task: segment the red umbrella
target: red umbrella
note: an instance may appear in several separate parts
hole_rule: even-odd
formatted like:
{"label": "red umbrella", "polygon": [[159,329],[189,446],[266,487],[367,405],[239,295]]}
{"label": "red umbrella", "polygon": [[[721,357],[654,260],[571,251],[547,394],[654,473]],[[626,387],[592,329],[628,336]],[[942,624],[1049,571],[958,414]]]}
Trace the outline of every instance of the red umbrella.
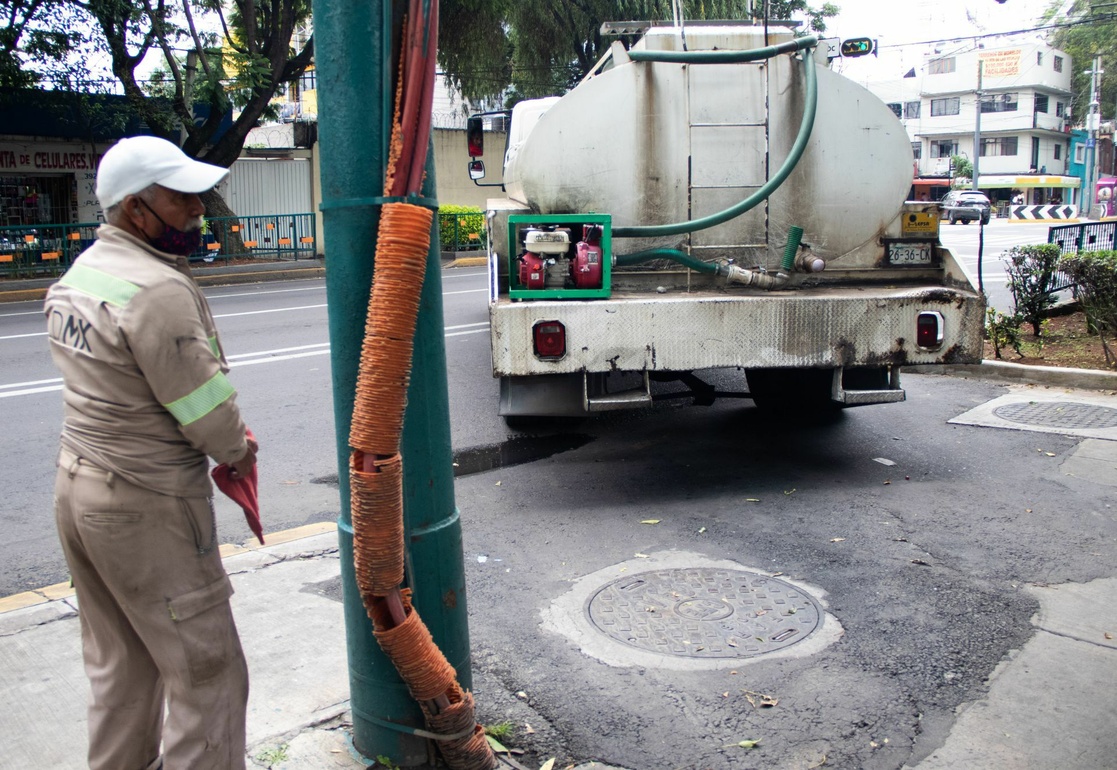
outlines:
{"label": "red umbrella", "polygon": [[[231,466],[224,463],[212,468],[211,475],[216,485],[223,493],[242,507],[248,525],[258,539],[260,543],[264,544],[263,531],[260,516],[258,497],[258,479],[257,466],[253,464],[250,471],[247,475],[239,475],[233,478]],[[251,431],[247,431],[247,437],[253,438]]]}

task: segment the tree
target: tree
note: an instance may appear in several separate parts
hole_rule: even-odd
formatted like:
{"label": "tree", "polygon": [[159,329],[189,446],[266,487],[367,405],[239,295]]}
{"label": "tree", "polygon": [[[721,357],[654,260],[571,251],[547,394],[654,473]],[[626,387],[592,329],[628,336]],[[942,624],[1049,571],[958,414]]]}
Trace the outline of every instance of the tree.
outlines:
{"label": "tree", "polygon": [[[1073,66],[1073,96],[1071,113],[1079,123],[1088,112],[1091,100],[1089,71],[1095,56],[1101,56],[1101,70],[1107,73],[1117,73],[1117,16],[1104,6],[1095,11],[1087,0],[1075,0],[1066,11],[1061,10],[1067,3],[1054,0],[1044,17],[1045,23],[1066,24],[1055,29],[1052,38],[1053,45],[1067,53],[1072,59],[1066,66]],[[1100,79],[1100,111],[1102,115],[1117,119],[1117,78],[1109,75]]]}
{"label": "tree", "polygon": [[[25,88],[58,87],[108,90],[106,82],[96,74],[96,53],[104,51],[114,86],[122,90],[133,113],[145,122],[153,133],[181,145],[186,154],[226,168],[238,158],[250,129],[256,125],[280,87],[298,78],[313,61],[313,37],[294,48],[292,42],[296,28],[310,18],[310,0],[239,0],[228,15],[219,0],[0,0],[9,16],[15,11],[21,25],[0,38],[0,79],[14,62],[29,73],[23,80],[9,74],[7,84]],[[154,91],[144,79],[142,65],[150,54],[161,58],[162,74]],[[207,209],[213,217],[234,215],[216,192],[206,196]],[[239,108],[230,128],[218,137],[219,127]],[[198,104],[209,110],[201,122],[195,119]],[[221,32],[206,32],[205,22],[209,22]]]}
{"label": "tree", "polygon": [[[613,40],[600,34],[603,21],[666,20],[674,18],[670,0],[445,0],[441,1],[439,62],[452,83],[469,99],[475,100],[509,95],[508,102],[565,92],[586,75],[606,51]],[[762,21],[766,9],[768,19],[800,19],[810,31],[824,32],[826,19],[837,14],[839,8],[828,2],[815,9],[805,0],[756,1],[752,17]],[[682,4],[685,19],[715,19],[736,20],[748,18],[749,3],[744,0],[704,0]],[[634,38],[624,37],[629,44]]]}

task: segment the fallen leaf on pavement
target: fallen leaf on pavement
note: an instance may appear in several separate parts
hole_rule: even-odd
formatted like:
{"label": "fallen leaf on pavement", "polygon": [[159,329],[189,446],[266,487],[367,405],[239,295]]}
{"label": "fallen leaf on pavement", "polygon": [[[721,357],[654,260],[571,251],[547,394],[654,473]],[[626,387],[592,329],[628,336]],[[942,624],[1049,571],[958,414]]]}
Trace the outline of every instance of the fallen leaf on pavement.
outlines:
{"label": "fallen leaf on pavement", "polygon": [[1112,634],[1108,632],[1105,632],[1104,637],[1107,640],[1111,640],[1114,638]]}
{"label": "fallen leaf on pavement", "polygon": [[524,726],[525,734],[534,734],[535,730],[533,729],[529,723],[524,723]]}
{"label": "fallen leaf on pavement", "polygon": [[495,486],[501,486],[502,484],[502,482],[501,481],[497,481],[496,483],[495,481]]}
{"label": "fallen leaf on pavement", "polygon": [[883,465],[888,466],[895,466],[896,464],[895,462],[889,459],[881,457],[877,457],[879,458],[874,458],[874,461]]}
{"label": "fallen leaf on pavement", "polygon": [[749,749],[755,748],[760,743],[760,739],[756,739],[754,740],[743,740],[736,743],[724,746],[725,748],[734,747]]}
{"label": "fallen leaf on pavement", "polygon": [[756,498],[746,498],[745,502],[760,502],[760,499]]}
{"label": "fallen leaf on pavement", "polygon": [[847,539],[843,537],[835,537],[830,540],[830,542],[834,543],[843,542]]}
{"label": "fallen leaf on pavement", "polygon": [[487,741],[494,752],[507,754],[510,751],[491,735],[486,735]]}
{"label": "fallen leaf on pavement", "polygon": [[556,760],[555,758],[551,758],[543,764],[540,768],[540,770],[553,770]]}
{"label": "fallen leaf on pavement", "polygon": [[789,490],[785,490],[784,493],[786,495],[790,495],[794,494],[797,490],[793,488]]}
{"label": "fallen leaf on pavement", "polygon": [[634,557],[639,558],[648,558],[650,557],[646,554],[640,553],[636,553],[635,552]]}

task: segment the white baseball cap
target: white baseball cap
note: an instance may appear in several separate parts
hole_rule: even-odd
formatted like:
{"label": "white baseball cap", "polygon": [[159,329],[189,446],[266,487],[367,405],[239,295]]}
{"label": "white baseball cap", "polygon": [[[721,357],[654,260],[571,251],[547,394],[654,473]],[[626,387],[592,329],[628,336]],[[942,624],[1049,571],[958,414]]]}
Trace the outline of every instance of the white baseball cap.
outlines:
{"label": "white baseball cap", "polygon": [[120,140],[107,151],[101,159],[97,170],[96,195],[102,207],[106,209],[120,202],[124,197],[138,192],[155,183],[175,191],[187,193],[199,193],[214,188],[228,173],[228,169],[195,160],[189,157],[176,145],[163,139],[151,136],[137,136]]}

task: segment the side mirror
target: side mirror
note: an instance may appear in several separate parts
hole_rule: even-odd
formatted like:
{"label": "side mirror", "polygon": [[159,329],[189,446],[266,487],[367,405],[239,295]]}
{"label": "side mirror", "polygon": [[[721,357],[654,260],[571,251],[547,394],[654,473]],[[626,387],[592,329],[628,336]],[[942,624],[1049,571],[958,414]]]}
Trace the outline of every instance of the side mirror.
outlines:
{"label": "side mirror", "polygon": [[478,159],[470,161],[469,168],[469,175],[472,181],[476,181],[484,178],[486,173],[484,162]]}
{"label": "side mirror", "polygon": [[481,157],[484,153],[484,134],[482,117],[478,115],[468,117],[467,124],[466,133],[468,152],[471,158]]}

